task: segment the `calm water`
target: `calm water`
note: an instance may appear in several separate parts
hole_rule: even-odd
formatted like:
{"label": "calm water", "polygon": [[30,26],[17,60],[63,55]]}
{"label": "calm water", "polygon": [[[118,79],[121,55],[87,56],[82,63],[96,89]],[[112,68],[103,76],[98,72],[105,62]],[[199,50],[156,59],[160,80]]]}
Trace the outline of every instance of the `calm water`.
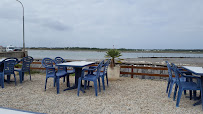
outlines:
{"label": "calm water", "polygon": [[[78,60],[95,59],[104,59],[105,53],[105,52],[87,51],[74,51],[56,50],[28,50],[28,54],[33,57],[36,58],[46,58],[44,57],[54,58],[58,56],[62,57],[66,59]],[[119,58],[124,58],[122,59],[129,58],[147,57],[203,57],[203,54],[194,54],[176,53],[123,53],[122,51],[122,56]]]}

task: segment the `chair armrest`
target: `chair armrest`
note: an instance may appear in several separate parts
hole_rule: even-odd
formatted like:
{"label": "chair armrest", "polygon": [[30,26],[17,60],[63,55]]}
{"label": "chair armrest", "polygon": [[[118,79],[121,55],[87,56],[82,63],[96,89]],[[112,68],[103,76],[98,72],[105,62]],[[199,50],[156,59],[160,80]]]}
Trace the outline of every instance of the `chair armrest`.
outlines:
{"label": "chair armrest", "polygon": [[178,70],[182,75],[186,74],[187,75],[192,75],[192,73],[188,71],[184,71],[186,70],[183,68],[178,68]]}
{"label": "chair armrest", "polygon": [[54,69],[55,71],[55,67],[44,67],[47,69]]}
{"label": "chair armrest", "polygon": [[196,76],[190,75],[182,75],[183,77],[190,78],[199,78],[199,79],[201,78]]}
{"label": "chair armrest", "polygon": [[87,71],[89,72],[87,73],[93,73],[93,71],[97,70],[95,69],[83,69],[81,75],[82,76],[84,76],[84,72]]}
{"label": "chair armrest", "polygon": [[90,66],[89,69],[95,69],[99,66]]}
{"label": "chair armrest", "polygon": [[93,71],[97,69],[95,69],[83,69],[83,71]]}

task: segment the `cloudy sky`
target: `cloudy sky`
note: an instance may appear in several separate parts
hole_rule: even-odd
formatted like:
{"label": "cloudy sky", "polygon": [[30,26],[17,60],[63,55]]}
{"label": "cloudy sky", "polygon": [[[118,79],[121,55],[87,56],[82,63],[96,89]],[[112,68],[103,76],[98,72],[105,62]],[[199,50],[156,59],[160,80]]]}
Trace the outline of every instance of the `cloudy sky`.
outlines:
{"label": "cloudy sky", "polygon": [[[25,8],[25,43],[26,47],[87,47],[108,48],[112,48],[114,44],[116,48],[147,49],[203,49],[203,0],[21,0]],[[22,46],[22,8],[20,3],[15,0],[0,0],[0,45],[6,46],[11,44],[15,46]]]}

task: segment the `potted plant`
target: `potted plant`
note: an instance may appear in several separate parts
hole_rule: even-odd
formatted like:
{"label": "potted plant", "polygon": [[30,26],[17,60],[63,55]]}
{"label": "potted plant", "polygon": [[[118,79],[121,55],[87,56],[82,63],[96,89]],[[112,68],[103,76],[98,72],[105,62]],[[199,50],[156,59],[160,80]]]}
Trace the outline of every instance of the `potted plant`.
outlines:
{"label": "potted plant", "polygon": [[107,72],[109,80],[118,80],[120,76],[120,66],[119,65],[115,65],[115,58],[122,56],[120,52],[116,49],[111,49],[107,51],[105,56],[107,57],[111,57],[112,58],[111,61],[110,67],[109,67]]}
{"label": "potted plant", "polygon": [[120,52],[121,51],[119,51],[116,49],[111,49],[107,51],[105,56],[107,57],[111,57],[112,58],[111,61],[110,67],[111,65],[111,67],[115,67],[115,58],[122,56]]}

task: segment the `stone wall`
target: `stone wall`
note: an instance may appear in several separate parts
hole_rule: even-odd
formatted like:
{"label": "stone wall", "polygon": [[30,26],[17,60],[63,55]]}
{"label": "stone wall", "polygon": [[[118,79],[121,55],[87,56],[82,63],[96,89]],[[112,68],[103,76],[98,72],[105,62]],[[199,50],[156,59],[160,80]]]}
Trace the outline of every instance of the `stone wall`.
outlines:
{"label": "stone wall", "polygon": [[[11,57],[22,58],[24,55],[23,51],[14,51],[12,52],[0,52],[0,57],[2,58],[7,57]],[[25,55],[26,57],[28,54],[26,50]]]}

